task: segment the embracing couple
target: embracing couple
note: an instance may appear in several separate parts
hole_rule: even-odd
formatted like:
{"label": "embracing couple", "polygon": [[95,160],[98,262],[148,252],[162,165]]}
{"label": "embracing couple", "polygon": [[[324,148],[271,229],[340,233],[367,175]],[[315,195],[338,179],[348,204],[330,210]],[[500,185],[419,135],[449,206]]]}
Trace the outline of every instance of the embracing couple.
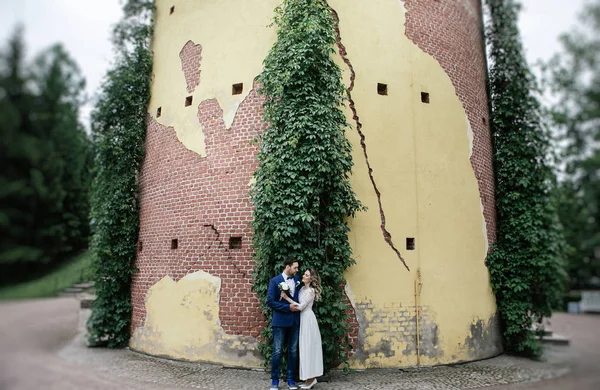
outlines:
{"label": "embracing couple", "polygon": [[300,265],[295,259],[287,258],[284,262],[284,272],[271,279],[268,287],[267,304],[273,311],[272,327],[273,335],[273,342],[271,376],[272,382],[270,389],[274,390],[279,388],[280,365],[284,341],[287,342],[287,349],[288,353],[287,364],[288,373],[287,375],[288,389],[299,389],[294,380],[298,361],[298,350],[299,352],[299,363],[300,379],[306,382],[300,388],[309,389],[315,385],[319,376],[323,375],[323,364],[321,336],[315,315],[312,310],[313,302],[319,300],[322,292],[320,279],[315,269],[309,269],[305,271],[301,279],[296,274]]}

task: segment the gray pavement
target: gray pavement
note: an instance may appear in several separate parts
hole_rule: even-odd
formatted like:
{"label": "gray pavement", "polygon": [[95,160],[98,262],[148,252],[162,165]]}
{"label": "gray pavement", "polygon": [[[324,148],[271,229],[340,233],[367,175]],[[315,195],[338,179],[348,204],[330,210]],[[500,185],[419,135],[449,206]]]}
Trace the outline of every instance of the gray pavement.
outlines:
{"label": "gray pavement", "polygon": [[[71,298],[53,299],[0,303],[0,390],[25,389],[262,389],[268,389],[269,376],[265,371],[232,369],[212,364],[179,362],[147,356],[127,350],[86,349],[82,335],[78,331],[78,300]],[[502,389],[600,389],[600,316],[556,314],[552,321],[552,330],[572,337],[572,347],[552,347],[547,350],[545,361],[539,362],[507,356],[502,356],[482,361],[458,365],[397,370],[370,370],[347,373],[336,371],[330,375],[330,382],[316,384],[315,389],[471,389],[479,388]]]}
{"label": "gray pavement", "polygon": [[[567,374],[558,378],[526,384],[515,384],[509,388],[514,389],[559,390],[581,389],[585,390],[590,389],[600,390],[600,315],[589,314],[585,315],[572,315],[561,313],[552,316],[551,327],[554,332],[569,336],[571,341],[570,347],[549,349],[546,354],[548,360],[559,362],[570,368]],[[490,390],[502,390],[508,387],[491,387]]]}

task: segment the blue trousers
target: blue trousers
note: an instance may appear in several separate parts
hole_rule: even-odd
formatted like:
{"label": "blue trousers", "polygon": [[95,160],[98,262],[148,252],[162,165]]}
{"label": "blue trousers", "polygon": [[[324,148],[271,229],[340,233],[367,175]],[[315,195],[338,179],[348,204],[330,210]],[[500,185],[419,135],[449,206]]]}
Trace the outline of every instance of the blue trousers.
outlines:
{"label": "blue trousers", "polygon": [[294,326],[290,327],[273,327],[273,342],[272,359],[271,380],[279,380],[281,359],[283,350],[283,344],[287,339],[287,349],[288,355],[287,360],[288,380],[293,380],[295,376],[298,359],[298,350],[299,328],[298,326]]}

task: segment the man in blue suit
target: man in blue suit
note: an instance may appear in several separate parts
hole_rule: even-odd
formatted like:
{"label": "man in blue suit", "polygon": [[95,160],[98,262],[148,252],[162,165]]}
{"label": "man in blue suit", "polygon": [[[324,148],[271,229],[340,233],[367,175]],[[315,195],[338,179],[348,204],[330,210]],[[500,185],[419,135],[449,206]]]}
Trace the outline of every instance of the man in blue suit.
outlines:
{"label": "man in blue suit", "polygon": [[296,307],[281,299],[281,294],[280,283],[286,283],[289,287],[289,295],[294,301],[298,302],[298,293],[301,287],[300,279],[296,275],[299,265],[297,261],[291,258],[286,258],[283,263],[284,267],[283,273],[276,276],[270,280],[266,303],[273,311],[272,325],[273,335],[272,366],[271,373],[272,383],[270,389],[274,390],[279,388],[279,375],[283,344],[287,339],[287,347],[288,353],[287,364],[288,372],[287,379],[289,390],[299,389],[294,380],[298,359],[298,345],[300,318],[299,312]]}

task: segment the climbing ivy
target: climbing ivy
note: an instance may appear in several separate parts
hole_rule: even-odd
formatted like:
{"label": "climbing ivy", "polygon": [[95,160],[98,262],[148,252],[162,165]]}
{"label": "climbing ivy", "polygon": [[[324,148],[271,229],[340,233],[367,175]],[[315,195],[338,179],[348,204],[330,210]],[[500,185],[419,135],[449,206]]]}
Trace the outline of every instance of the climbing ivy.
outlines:
{"label": "climbing ivy", "polygon": [[[337,365],[347,360],[348,308],[344,303],[344,272],[353,262],[347,236],[349,228],[345,220],[363,208],[350,187],[349,177],[352,167],[351,146],[344,134],[347,124],[342,110],[345,91],[341,79],[341,70],[332,59],[336,40],[333,16],[325,0],[285,0],[275,9],[274,24],[278,27],[276,40],[264,62],[264,69],[258,79],[262,86],[260,91],[264,96],[264,118],[269,127],[260,135],[259,167],[255,175],[256,182],[251,193],[254,205],[253,240],[256,261],[253,287],[260,297],[265,318],[270,323],[272,313],[265,305],[269,279],[282,271],[281,261],[288,255],[300,261],[301,269],[313,267],[319,271],[323,285],[323,298],[315,307],[323,339],[324,361],[326,368]],[[270,326],[263,330],[260,351],[270,361],[272,335]]]}
{"label": "climbing ivy", "polygon": [[496,176],[497,239],[487,258],[492,287],[496,297],[503,332],[504,346],[508,352],[530,356],[539,356],[542,350],[532,330],[532,323],[541,323],[544,318],[551,315],[552,308],[558,306],[564,279],[564,274],[559,261],[564,245],[560,226],[557,221],[556,203],[553,194],[555,175],[548,160],[550,145],[550,135],[543,125],[543,119],[540,114],[540,105],[534,93],[536,89],[535,82],[524,56],[517,23],[519,4],[512,0],[486,0],[490,18],[486,33],[490,54],[490,79],[494,157]]}
{"label": "climbing ivy", "polygon": [[91,226],[93,235],[91,249],[95,271],[95,282],[96,298],[93,304],[91,317],[88,322],[89,344],[95,346],[122,347],[128,344],[132,310],[131,303],[131,286],[139,227],[138,179],[144,154],[147,108],[150,96],[150,83],[152,64],[151,47],[153,0],[128,0],[124,7],[124,18],[115,28],[113,34],[116,57],[114,64],[105,77],[98,101],[92,116],[92,134],[95,151],[95,168],[92,192]]}

